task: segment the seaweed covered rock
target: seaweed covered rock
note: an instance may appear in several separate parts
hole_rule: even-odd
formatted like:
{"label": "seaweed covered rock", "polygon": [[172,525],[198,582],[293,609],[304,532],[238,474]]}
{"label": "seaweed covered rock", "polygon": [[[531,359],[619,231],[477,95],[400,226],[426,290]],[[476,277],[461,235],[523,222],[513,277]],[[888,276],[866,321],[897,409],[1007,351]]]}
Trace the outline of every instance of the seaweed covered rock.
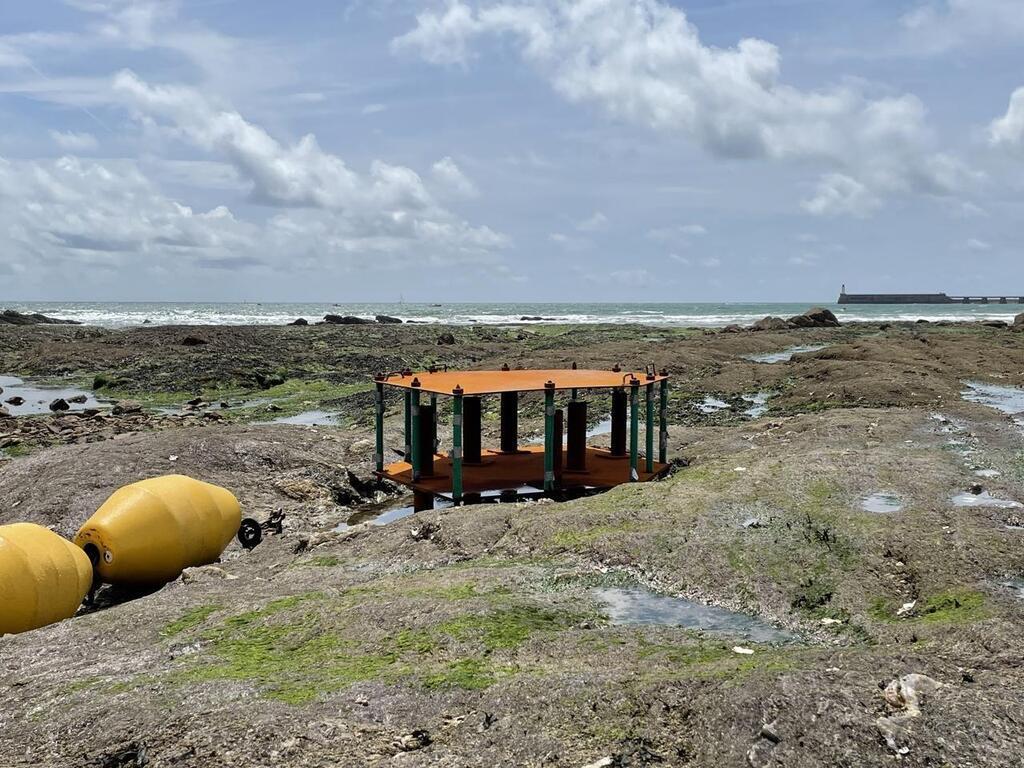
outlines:
{"label": "seaweed covered rock", "polygon": [[821,307],[814,307],[799,315],[789,318],[788,323],[792,326],[804,328],[840,327],[840,323],[834,314],[829,309]]}

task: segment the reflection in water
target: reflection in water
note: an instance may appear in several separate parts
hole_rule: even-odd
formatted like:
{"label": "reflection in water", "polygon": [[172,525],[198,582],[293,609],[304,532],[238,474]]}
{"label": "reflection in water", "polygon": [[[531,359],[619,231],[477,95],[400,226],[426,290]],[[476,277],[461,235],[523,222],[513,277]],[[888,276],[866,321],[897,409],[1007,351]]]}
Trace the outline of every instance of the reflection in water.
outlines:
{"label": "reflection in water", "polygon": [[652,625],[675,626],[743,637],[755,642],[766,643],[790,642],[796,639],[793,634],[780,630],[752,616],[679,598],[660,595],[642,588],[603,588],[594,591],[594,595],[605,607],[613,624],[624,625]]}
{"label": "reflection in water", "polygon": [[866,511],[880,514],[895,513],[903,510],[903,503],[900,497],[895,492],[877,492],[864,497],[861,501],[861,508]]}
{"label": "reflection in water", "polygon": [[[43,387],[25,383],[22,379],[11,376],[0,376],[0,387],[4,391],[0,395],[0,403],[13,417],[33,414],[50,413],[49,404],[58,398],[67,401],[70,411],[80,411],[91,408],[98,408],[102,405],[91,392],[79,389],[66,387]],[[17,402],[18,397],[25,402],[18,405],[8,402],[13,399]],[[83,402],[71,402],[74,398]]]}
{"label": "reflection in water", "polygon": [[969,492],[964,492],[954,496],[951,500],[955,507],[964,507],[1000,508],[1004,509],[1021,508],[1022,506],[1019,502],[995,498],[987,491],[983,491],[982,493],[976,494]]}

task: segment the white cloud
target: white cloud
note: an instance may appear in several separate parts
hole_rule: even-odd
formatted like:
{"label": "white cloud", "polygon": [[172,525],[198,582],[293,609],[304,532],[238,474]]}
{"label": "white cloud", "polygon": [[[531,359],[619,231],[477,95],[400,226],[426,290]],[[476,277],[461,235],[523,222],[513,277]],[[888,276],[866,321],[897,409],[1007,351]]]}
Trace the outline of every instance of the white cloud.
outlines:
{"label": "white cloud", "polygon": [[1020,0],[931,0],[918,6],[901,18],[911,52],[940,53],[971,43],[1018,43],[1024,35],[1024,15]]}
{"label": "white cloud", "polygon": [[598,211],[591,216],[577,223],[576,228],[578,231],[590,233],[604,231],[608,225],[608,218],[602,212]]}
{"label": "white cloud", "polygon": [[432,174],[435,181],[445,193],[455,196],[469,198],[477,197],[479,192],[475,185],[461,170],[451,157],[446,157],[432,165]]}
{"label": "white cloud", "polygon": [[361,115],[367,116],[380,113],[386,111],[387,107],[386,105],[378,103],[372,103],[364,106],[361,110]]}
{"label": "white cloud", "polygon": [[665,227],[653,228],[646,233],[647,238],[658,242],[669,243],[681,246],[686,246],[692,243],[693,239],[707,235],[707,229],[701,224],[687,224],[685,225],[674,225]]}
{"label": "white cloud", "polygon": [[851,215],[859,217],[866,217],[878,210],[882,204],[880,197],[859,181],[843,174],[828,174],[820,180],[814,196],[801,202],[802,207],[810,213],[817,215]]}
{"label": "white cloud", "polygon": [[1007,112],[1004,116],[993,121],[989,127],[989,142],[994,147],[1017,150],[1024,149],[1024,86],[1015,90],[1011,96]]}
{"label": "white cloud", "polygon": [[[450,0],[444,10],[419,13],[415,28],[393,41],[395,51],[414,51],[431,63],[469,65],[476,41],[489,35],[512,39],[523,58],[548,78],[556,91],[571,102],[594,105],[611,118],[671,134],[682,133],[714,155],[731,158],[759,158],[819,164],[827,169],[822,184],[825,196],[849,198],[854,185],[864,190],[842,205],[818,196],[803,207],[810,211],[864,215],[879,206],[865,202],[896,194],[951,195],[972,180],[972,173],[957,159],[934,153],[922,103],[910,95],[871,100],[851,85],[819,90],[802,90],[781,82],[781,57],[776,46],[759,39],[743,38],[733,49],[707,46],[681,10],[660,0],[515,0],[486,4]],[[839,177],[854,183],[835,190]]]}
{"label": "white cloud", "polygon": [[91,134],[86,132],[78,133],[72,131],[60,132],[62,131],[50,130],[50,136],[60,149],[72,152],[79,152],[95,150],[98,146],[96,138]]}
{"label": "white cloud", "polygon": [[990,251],[993,247],[991,243],[976,238],[972,238],[967,241],[967,247],[971,250],[982,252]]}
{"label": "white cloud", "polygon": [[[151,86],[130,72],[122,72],[115,77],[114,90],[147,121],[151,121],[174,136],[227,160],[251,186],[252,199],[265,205],[320,209],[334,212],[334,247],[345,250],[362,246],[371,251],[394,251],[413,246],[447,248],[453,253],[476,254],[492,252],[508,244],[506,237],[486,227],[473,227],[437,203],[419,175],[410,168],[374,161],[365,175],[350,169],[341,157],[322,150],[313,134],[306,135],[293,145],[284,145],[228,107],[213,104],[197,90],[182,86]],[[447,158],[433,167],[450,184],[462,172]]]}

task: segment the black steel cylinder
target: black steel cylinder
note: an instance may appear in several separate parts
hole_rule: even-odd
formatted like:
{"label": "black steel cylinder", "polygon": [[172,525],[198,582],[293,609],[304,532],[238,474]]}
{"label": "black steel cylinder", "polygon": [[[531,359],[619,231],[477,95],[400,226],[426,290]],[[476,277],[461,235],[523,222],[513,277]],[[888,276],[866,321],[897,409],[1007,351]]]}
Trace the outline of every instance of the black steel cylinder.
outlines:
{"label": "black steel cylinder", "polygon": [[587,401],[576,400],[568,403],[568,431],[567,446],[566,469],[570,471],[582,472],[586,470],[587,415]]}
{"label": "black steel cylinder", "polygon": [[612,393],[611,426],[611,455],[616,456],[626,456],[627,429],[627,401],[628,397],[626,391],[621,389],[614,389]]}
{"label": "black steel cylinder", "polygon": [[479,464],[482,459],[482,401],[480,397],[463,397],[463,455],[465,463]]}
{"label": "black steel cylinder", "polygon": [[506,392],[501,394],[500,421],[501,443],[501,452],[506,453],[514,453],[518,451],[518,392]]}
{"label": "black steel cylinder", "polygon": [[419,405],[419,416],[418,444],[416,448],[418,452],[421,476],[428,477],[434,475],[434,464],[436,435],[435,406],[429,405]]}

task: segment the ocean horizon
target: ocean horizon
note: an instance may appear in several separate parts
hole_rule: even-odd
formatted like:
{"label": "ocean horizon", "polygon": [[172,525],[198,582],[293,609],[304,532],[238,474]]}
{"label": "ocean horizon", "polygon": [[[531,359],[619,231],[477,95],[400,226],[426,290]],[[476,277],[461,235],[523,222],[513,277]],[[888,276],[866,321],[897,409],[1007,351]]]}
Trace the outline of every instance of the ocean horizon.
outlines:
{"label": "ocean horizon", "polygon": [[926,305],[839,305],[833,302],[803,302],[611,303],[444,303],[438,304],[395,302],[366,303],[230,302],[0,302],[0,309],[43,314],[96,326],[118,328],[144,325],[284,325],[300,317],[315,323],[328,314],[355,316],[370,319],[383,314],[409,322],[457,325],[554,324],[632,324],[685,327],[721,327],[731,324],[749,324],[768,315],[791,317],[815,305],[831,309],[842,322],[984,321],[999,320],[1011,322],[1024,308],[1021,304]]}

